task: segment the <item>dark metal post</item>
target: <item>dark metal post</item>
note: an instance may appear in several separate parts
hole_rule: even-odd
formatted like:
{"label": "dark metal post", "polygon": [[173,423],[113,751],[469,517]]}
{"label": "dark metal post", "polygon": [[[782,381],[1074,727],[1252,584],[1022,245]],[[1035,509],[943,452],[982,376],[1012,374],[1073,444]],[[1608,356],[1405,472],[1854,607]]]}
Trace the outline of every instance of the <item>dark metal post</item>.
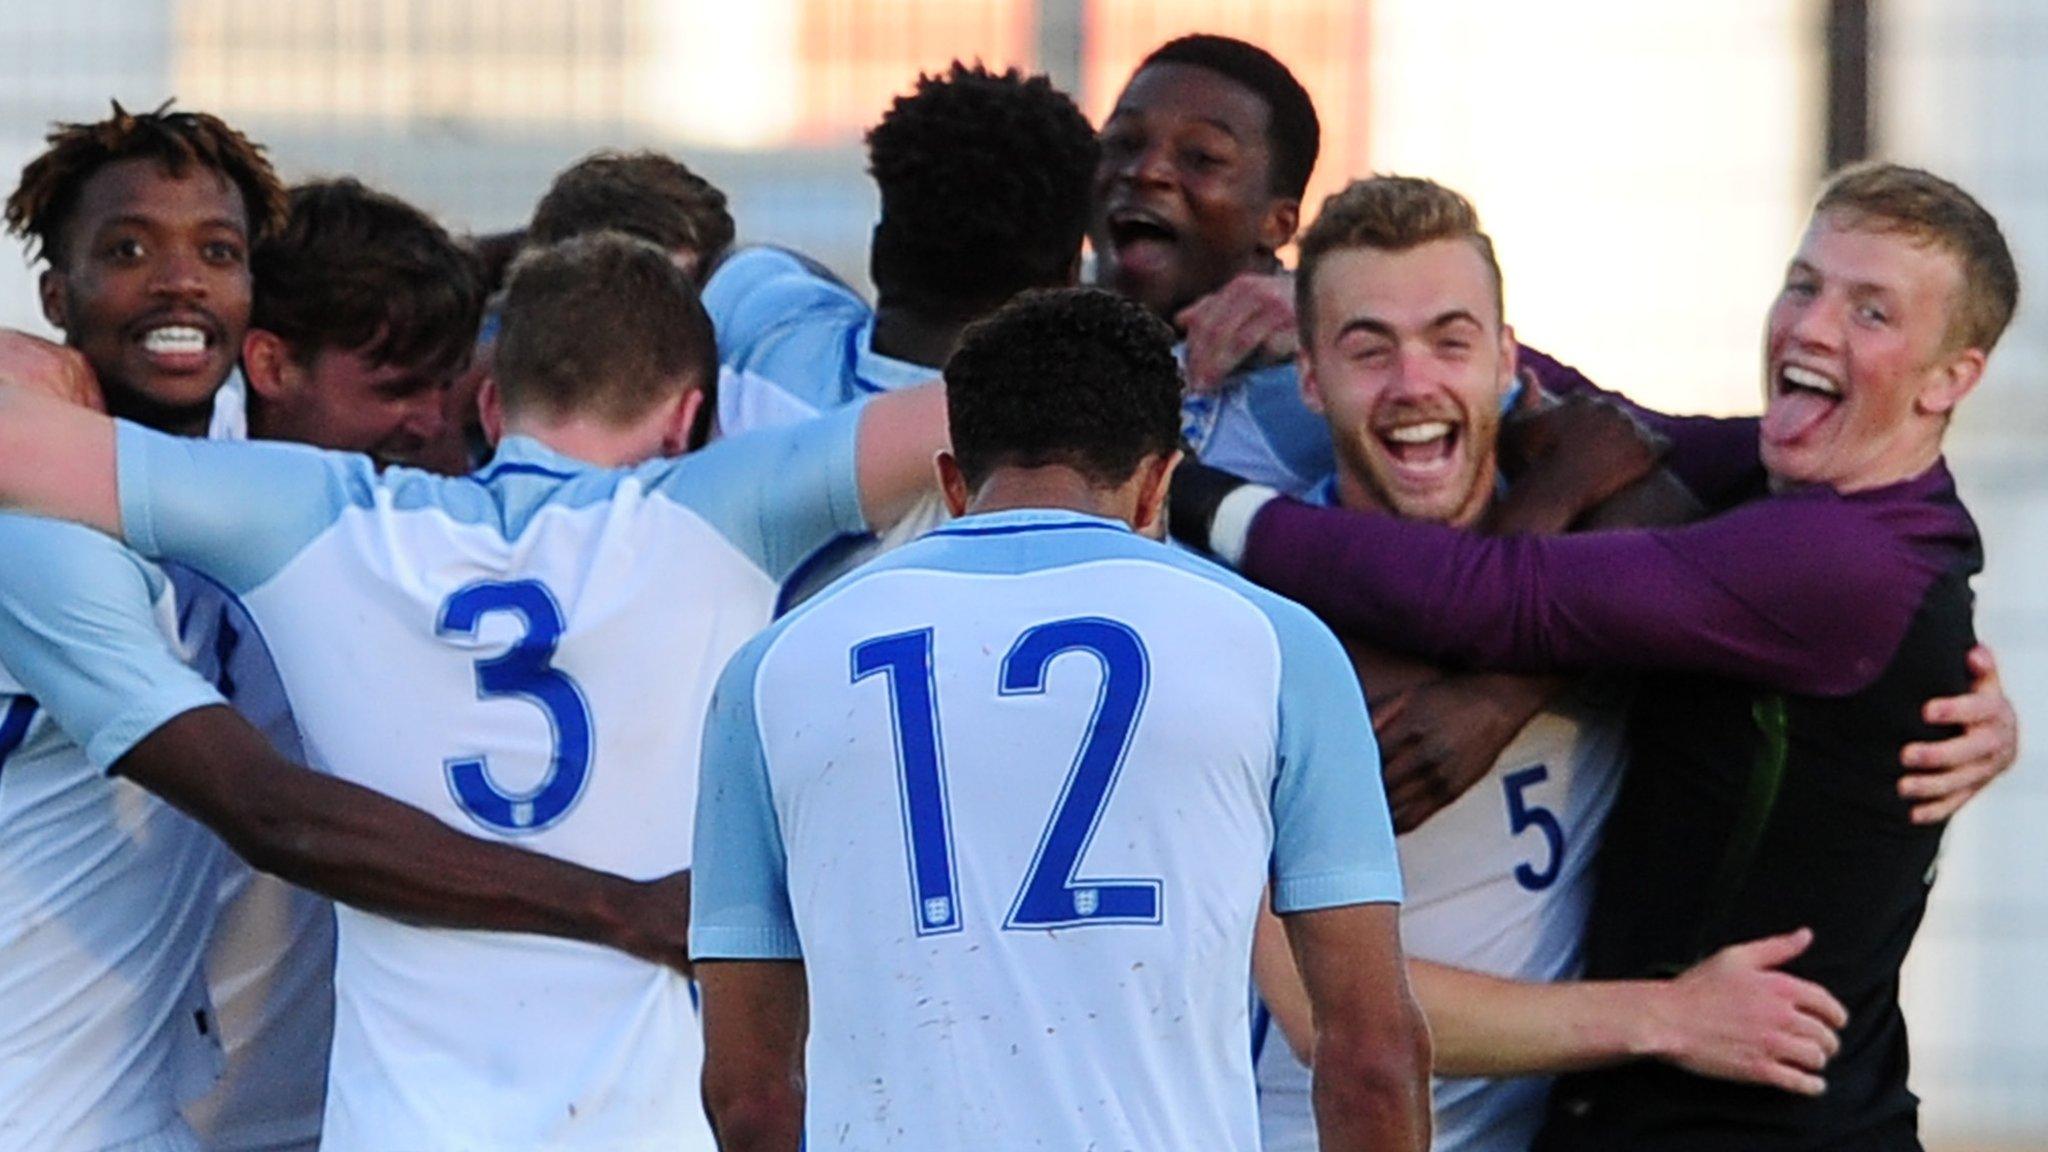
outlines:
{"label": "dark metal post", "polygon": [[1871,57],[1871,0],[1828,0],[1826,23],[1826,120],[1825,161],[1828,172],[1870,155],[1873,149],[1870,71]]}

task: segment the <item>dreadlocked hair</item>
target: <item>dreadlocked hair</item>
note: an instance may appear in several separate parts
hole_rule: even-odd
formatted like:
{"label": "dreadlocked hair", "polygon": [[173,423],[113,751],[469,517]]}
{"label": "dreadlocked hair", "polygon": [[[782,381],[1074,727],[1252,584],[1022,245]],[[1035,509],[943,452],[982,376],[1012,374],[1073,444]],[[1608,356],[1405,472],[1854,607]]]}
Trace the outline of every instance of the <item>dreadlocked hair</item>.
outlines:
{"label": "dreadlocked hair", "polygon": [[23,168],[21,181],[4,206],[7,230],[30,243],[31,253],[59,266],[66,261],[62,235],[86,182],[105,165],[132,159],[151,159],[161,164],[172,176],[183,178],[195,165],[218,173],[235,185],[244,201],[252,243],[270,234],[282,223],[287,213],[286,191],[260,146],[210,113],[170,111],[170,101],[151,112],[132,114],[115,101],[109,118],[93,123],[57,123],[47,137],[48,148]]}

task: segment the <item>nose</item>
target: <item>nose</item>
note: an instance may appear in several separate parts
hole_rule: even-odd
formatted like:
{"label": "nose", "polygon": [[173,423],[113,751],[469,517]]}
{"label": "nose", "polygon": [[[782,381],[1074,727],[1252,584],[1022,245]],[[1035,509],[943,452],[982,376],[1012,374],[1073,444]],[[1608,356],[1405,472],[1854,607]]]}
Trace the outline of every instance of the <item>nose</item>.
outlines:
{"label": "nose", "polygon": [[158,296],[186,299],[202,298],[206,293],[205,265],[197,253],[174,245],[165,250],[155,265],[150,285],[151,291]]}
{"label": "nose", "polygon": [[1131,149],[1117,164],[1114,174],[1121,180],[1133,184],[1158,186],[1170,182],[1173,172],[1165,141],[1152,141]]}
{"label": "nose", "polygon": [[1804,300],[1790,302],[1791,313],[1787,318],[1787,337],[1795,345],[1816,350],[1831,350],[1839,346],[1846,319],[1846,304],[1826,292]]}
{"label": "nose", "polygon": [[1405,345],[1396,345],[1391,372],[1388,377],[1386,392],[1390,398],[1407,399],[1420,397],[1434,390],[1437,384],[1431,362],[1432,358],[1422,349]]}

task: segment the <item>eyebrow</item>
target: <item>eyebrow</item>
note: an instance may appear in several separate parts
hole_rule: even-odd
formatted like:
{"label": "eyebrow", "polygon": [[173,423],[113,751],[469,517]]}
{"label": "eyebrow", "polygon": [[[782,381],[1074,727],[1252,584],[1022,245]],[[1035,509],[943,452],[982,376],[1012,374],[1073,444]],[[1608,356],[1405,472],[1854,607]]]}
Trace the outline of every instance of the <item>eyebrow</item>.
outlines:
{"label": "eyebrow", "polygon": [[[148,228],[162,227],[162,221],[137,213],[124,213],[109,218],[101,223],[100,229],[118,226],[134,226]],[[246,234],[246,227],[232,218],[219,215],[199,222],[200,228],[225,228],[242,234]]]}
{"label": "eyebrow", "polygon": [[[1347,321],[1338,330],[1336,337],[1340,338],[1354,331],[1362,331],[1392,339],[1397,335],[1392,326],[1385,321],[1373,316],[1360,316]],[[1424,327],[1426,331],[1434,331],[1462,321],[1484,329],[1483,323],[1470,310],[1459,308],[1449,310],[1432,318]]]}
{"label": "eyebrow", "polygon": [[[1216,129],[1234,140],[1241,142],[1243,138],[1235,126],[1220,117],[1200,115],[1188,117],[1197,123]],[[1134,109],[1120,103],[1106,117],[1098,134],[1106,130],[1120,119],[1146,117],[1146,111],[1142,108]]]}
{"label": "eyebrow", "polygon": [[[1899,286],[1864,280],[1845,280],[1851,291],[1859,293],[1875,293],[1895,297],[1901,295],[1904,291]],[[1820,279],[1826,279],[1825,274],[1805,261],[1796,258],[1791,261],[1788,272],[1799,272]]]}

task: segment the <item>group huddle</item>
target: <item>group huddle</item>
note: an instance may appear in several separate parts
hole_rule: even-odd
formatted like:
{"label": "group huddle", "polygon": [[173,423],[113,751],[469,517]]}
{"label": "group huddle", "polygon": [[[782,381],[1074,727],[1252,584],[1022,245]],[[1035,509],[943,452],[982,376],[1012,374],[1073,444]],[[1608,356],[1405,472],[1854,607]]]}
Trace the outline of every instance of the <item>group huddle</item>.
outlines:
{"label": "group huddle", "polygon": [[1898,973],[1926,904],[1944,822],[2015,759],[2016,726],[1970,612],[1982,548],[1941,455],[1943,433],[2014,312],[2018,274],[1996,221],[1960,188],[1924,170],[1864,162],[1829,178],[1767,315],[1761,418],[1673,417],[1641,409],[1524,343],[1505,321],[1503,275],[1472,203],[1427,178],[1357,178],[1300,227],[1318,114],[1285,65],[1252,44],[1206,34],[1170,41],[1141,62],[1099,130],[1047,79],[960,65],[921,79],[870,129],[873,303],[804,254],[739,239],[723,193],[664,154],[600,152],[561,173],[518,233],[456,238],[419,209],[347,178],[283,187],[260,147],[210,114],[164,109],[57,127],[6,203],[6,222],[43,262],[40,303],[64,344],[0,332],[0,1152],[825,1149],[1354,1150],[1918,1149]]}

